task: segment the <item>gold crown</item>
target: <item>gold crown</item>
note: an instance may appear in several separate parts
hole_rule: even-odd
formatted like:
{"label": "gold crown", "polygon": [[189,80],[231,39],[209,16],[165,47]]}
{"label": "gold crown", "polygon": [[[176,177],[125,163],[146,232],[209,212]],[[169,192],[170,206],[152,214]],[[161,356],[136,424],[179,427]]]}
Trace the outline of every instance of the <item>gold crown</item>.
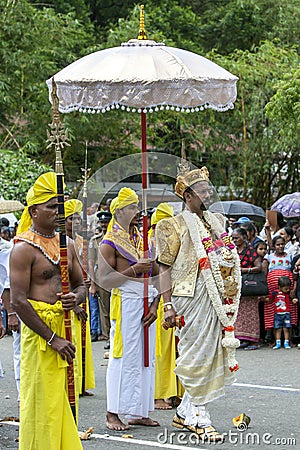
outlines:
{"label": "gold crown", "polygon": [[209,181],[209,174],[208,169],[204,166],[199,169],[189,170],[185,164],[182,171],[182,168],[177,177],[177,181],[175,187],[175,193],[181,198],[183,198],[183,195],[186,190],[187,189],[196,183],[202,181]]}

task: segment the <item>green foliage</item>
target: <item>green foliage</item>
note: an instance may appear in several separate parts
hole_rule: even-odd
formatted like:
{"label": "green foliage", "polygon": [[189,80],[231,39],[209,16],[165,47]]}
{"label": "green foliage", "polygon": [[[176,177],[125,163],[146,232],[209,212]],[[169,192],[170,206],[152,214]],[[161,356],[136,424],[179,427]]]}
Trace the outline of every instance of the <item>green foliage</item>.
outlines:
{"label": "green foliage", "polygon": [[[190,8],[183,8],[174,1],[170,1],[170,8],[167,7],[162,14],[161,6],[149,5],[145,13],[145,17],[147,38],[159,42],[163,42],[167,45],[172,46],[179,46],[187,50],[196,51],[197,45],[197,41],[199,41],[199,30],[197,17]],[[109,29],[107,35],[107,41],[102,43],[101,47],[104,48],[118,46],[121,42],[125,42],[133,38],[137,38],[139,27],[139,18],[140,10],[139,6],[135,6],[126,18],[120,17],[116,26]],[[176,27],[173,26],[176,22]]]}
{"label": "green foliage", "polygon": [[37,177],[43,173],[52,169],[49,166],[42,164],[28,156],[22,149],[17,152],[15,152],[8,150],[2,150],[0,162],[0,177],[1,195],[7,200],[20,200],[23,204],[26,199],[26,193],[33,184]]}
{"label": "green foliage", "polygon": [[207,52],[213,48],[220,53],[225,54],[231,53],[236,49],[245,50],[249,49],[254,45],[258,45],[260,41],[266,39],[268,33],[272,28],[275,4],[274,0],[261,0],[258,2],[255,0],[234,0],[223,2],[218,8],[212,7],[203,12],[201,19],[202,25],[202,31],[204,35],[203,46]]}
{"label": "green foliage", "polygon": [[[226,134],[225,142],[229,145],[228,138],[232,134],[231,143],[227,150],[221,152],[224,166],[227,170],[232,192],[246,200],[250,200],[263,206],[270,206],[277,195],[297,189],[295,173],[289,177],[289,173],[296,169],[290,165],[287,155],[294,161],[297,157],[297,136],[294,134],[286,145],[277,145],[280,139],[278,121],[268,119],[265,114],[265,106],[275,93],[277,85],[291,69],[299,66],[300,58],[295,49],[286,49],[267,41],[251,51],[237,51],[228,58],[213,53],[209,55],[214,61],[223,66],[239,77],[238,90],[238,98],[233,111],[225,115],[214,115],[216,119],[210,121],[213,132],[223,138]],[[215,144],[219,141],[215,139]]]}
{"label": "green foliage", "polygon": [[46,127],[50,120],[50,107],[45,81],[60,68],[77,58],[90,41],[87,33],[71,13],[65,15],[57,14],[51,9],[38,10],[24,0],[10,3],[4,0],[0,0],[2,14],[0,16],[0,57],[3,62],[0,68],[0,130],[1,146],[17,149],[22,146],[34,155],[38,155],[43,158],[45,150]]}
{"label": "green foliage", "polygon": [[289,128],[289,134],[300,132],[300,71],[297,67],[292,73],[286,73],[276,87],[277,90],[275,95],[270,100],[266,107],[267,116],[276,121],[278,127],[280,127],[282,135],[286,134],[286,129]]}

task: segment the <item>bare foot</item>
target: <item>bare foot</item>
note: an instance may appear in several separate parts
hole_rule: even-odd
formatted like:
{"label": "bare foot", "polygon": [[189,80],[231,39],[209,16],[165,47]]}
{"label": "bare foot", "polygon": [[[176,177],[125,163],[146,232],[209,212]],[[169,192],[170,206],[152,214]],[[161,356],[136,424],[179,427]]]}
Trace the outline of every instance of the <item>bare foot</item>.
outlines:
{"label": "bare foot", "polygon": [[165,410],[172,409],[172,406],[167,403],[164,399],[156,399],[154,403],[155,410],[156,409],[161,410]]}
{"label": "bare foot", "polygon": [[81,397],[86,396],[94,396],[94,394],[90,392],[85,390],[82,394],[78,395]]}
{"label": "bare foot", "polygon": [[148,417],[148,418],[133,419],[129,419],[128,422],[129,425],[140,425],[153,427],[160,426],[160,425],[157,421],[153,420],[152,419]]}
{"label": "bare foot", "polygon": [[107,428],[111,430],[120,431],[128,430],[131,428],[125,424],[119,419],[118,415],[113,413],[107,412],[106,419],[107,417],[106,426]]}

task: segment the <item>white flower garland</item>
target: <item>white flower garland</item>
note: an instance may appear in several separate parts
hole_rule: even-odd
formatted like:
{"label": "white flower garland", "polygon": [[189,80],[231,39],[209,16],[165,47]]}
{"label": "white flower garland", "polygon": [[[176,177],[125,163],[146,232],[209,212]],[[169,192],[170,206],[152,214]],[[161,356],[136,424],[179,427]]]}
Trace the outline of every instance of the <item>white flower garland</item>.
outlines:
{"label": "white flower garland", "polygon": [[[187,210],[182,213],[189,230],[190,235],[199,262],[208,258],[211,267],[202,268],[202,272],[205,282],[210,300],[225,331],[225,335],[222,341],[222,346],[227,350],[229,368],[231,372],[238,370],[238,364],[235,358],[235,350],[240,344],[239,340],[235,338],[233,326],[237,316],[239,303],[241,286],[240,261],[236,248],[232,245],[229,247],[232,253],[234,259],[234,263],[232,276],[237,284],[237,290],[236,294],[230,297],[231,303],[223,303],[223,298],[225,301],[225,294],[224,281],[220,269],[220,265],[217,253],[211,249],[206,250],[203,244],[204,239],[210,240],[211,236],[198,215]],[[219,240],[223,242],[224,235],[228,237],[222,228],[220,222],[212,213],[204,212],[204,219],[211,225]],[[224,247],[229,246],[224,242]]]}

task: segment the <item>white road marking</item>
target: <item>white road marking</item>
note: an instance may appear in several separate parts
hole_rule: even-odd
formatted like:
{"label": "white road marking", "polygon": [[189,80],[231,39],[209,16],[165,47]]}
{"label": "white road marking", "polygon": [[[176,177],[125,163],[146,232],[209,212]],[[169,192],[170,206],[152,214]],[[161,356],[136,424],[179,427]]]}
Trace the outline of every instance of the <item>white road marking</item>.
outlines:
{"label": "white road marking", "polygon": [[20,425],[20,423],[19,422],[9,421],[1,421],[0,424],[4,424],[11,425],[19,427]]}
{"label": "white road marking", "polygon": [[[192,447],[185,445],[179,445],[168,443],[159,443],[161,442],[143,440],[131,438],[125,438],[116,436],[112,436],[108,434],[100,434],[92,433],[91,438],[104,440],[111,441],[121,442],[131,444],[142,445],[146,446],[175,450],[184,450],[188,448],[188,450],[208,450],[205,448],[196,447]],[[1,424],[4,424],[19,427],[20,423],[11,421],[2,421]],[[189,432],[186,432],[186,442],[190,434]],[[168,437],[170,440],[172,432],[168,432]],[[174,433],[173,441],[174,440],[176,435],[177,437],[178,432]]]}
{"label": "white road marking", "polygon": [[[130,444],[143,445],[145,446],[161,448],[175,450],[207,450],[207,448],[193,447],[192,447],[185,445],[179,445],[167,443],[159,443],[161,442],[143,440],[131,438],[124,438],[115,436],[111,436],[107,434],[102,435],[100,434],[94,434],[94,433],[90,436],[97,439],[109,440],[112,441],[116,441]],[[190,433],[187,433],[187,439],[189,434]],[[175,441],[175,436],[174,439]]]}
{"label": "white road marking", "polygon": [[285,391],[296,392],[300,392],[300,389],[287,387],[277,386],[261,385],[242,383],[233,383],[233,386],[244,387],[255,388],[259,389],[272,390]]}

